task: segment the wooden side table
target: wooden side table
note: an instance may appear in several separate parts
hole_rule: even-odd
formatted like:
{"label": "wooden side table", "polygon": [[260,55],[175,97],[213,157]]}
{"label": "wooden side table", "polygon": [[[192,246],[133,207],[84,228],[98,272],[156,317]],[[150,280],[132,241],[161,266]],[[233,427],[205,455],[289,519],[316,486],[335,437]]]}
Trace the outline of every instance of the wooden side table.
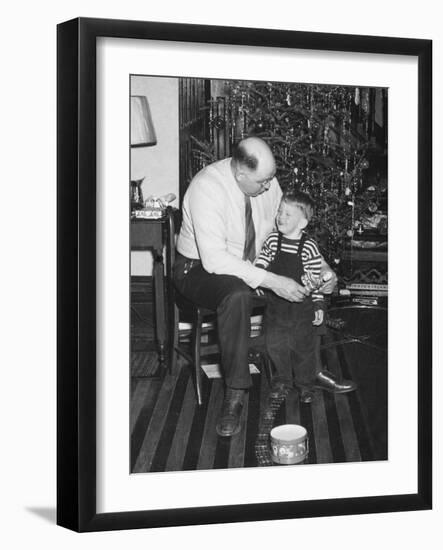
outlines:
{"label": "wooden side table", "polygon": [[153,276],[155,319],[155,330],[157,342],[159,350],[159,360],[162,365],[165,362],[167,338],[166,319],[168,309],[166,301],[165,286],[166,286],[165,275],[165,262],[170,261],[170,254],[164,254],[164,248],[170,246],[171,238],[169,234],[170,230],[168,215],[158,219],[132,219],[130,231],[131,250],[151,250],[153,257]]}

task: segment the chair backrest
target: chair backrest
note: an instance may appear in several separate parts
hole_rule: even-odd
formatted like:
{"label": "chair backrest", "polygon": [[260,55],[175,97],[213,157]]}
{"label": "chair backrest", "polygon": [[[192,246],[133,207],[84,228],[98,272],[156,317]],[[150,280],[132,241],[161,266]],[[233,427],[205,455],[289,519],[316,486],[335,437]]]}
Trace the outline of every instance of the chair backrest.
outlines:
{"label": "chair backrest", "polygon": [[168,299],[171,309],[175,303],[186,317],[194,318],[196,314],[200,314],[203,310],[203,315],[214,314],[198,306],[190,301],[185,297],[175,288],[174,281],[174,266],[176,254],[176,237],[181,226],[181,211],[168,207],[166,212],[167,220],[167,233],[168,231],[166,250],[165,254],[166,258],[166,272]]}
{"label": "chair backrest", "polygon": [[168,297],[174,299],[175,292],[173,280],[173,273],[176,251],[176,237],[180,224],[180,213],[177,209],[173,209],[171,206],[166,209],[167,225],[166,229],[167,231],[166,248],[165,252],[166,264],[166,270],[165,274],[166,276]]}

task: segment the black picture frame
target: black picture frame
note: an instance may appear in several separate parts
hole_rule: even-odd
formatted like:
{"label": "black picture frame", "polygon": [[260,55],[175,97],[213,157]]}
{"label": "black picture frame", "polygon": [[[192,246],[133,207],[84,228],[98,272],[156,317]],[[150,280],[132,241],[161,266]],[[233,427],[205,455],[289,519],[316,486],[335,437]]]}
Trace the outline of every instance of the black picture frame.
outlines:
{"label": "black picture frame", "polygon": [[[432,264],[431,200],[432,196],[432,44],[431,40],[333,34],[133,21],[80,18],[58,24],[57,132],[58,230],[58,269],[57,438],[57,524],[78,531],[92,531],[327,516],[430,509],[432,505]],[[106,37],[274,47],[343,52],[394,54],[418,57],[418,353],[418,450],[417,493],[384,496],[221,506],[160,510],[123,511],[116,513],[96,513],[96,500],[96,263],[96,41],[97,37]]]}

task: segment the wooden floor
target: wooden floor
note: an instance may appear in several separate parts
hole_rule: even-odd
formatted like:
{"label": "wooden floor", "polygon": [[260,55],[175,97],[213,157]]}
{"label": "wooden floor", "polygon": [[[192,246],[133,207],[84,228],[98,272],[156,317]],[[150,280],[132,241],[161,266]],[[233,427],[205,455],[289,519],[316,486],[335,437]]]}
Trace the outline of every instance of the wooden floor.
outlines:
{"label": "wooden floor", "polygon": [[[268,395],[269,387],[265,374],[253,374],[253,386],[247,396],[243,412],[241,433],[231,438],[221,438],[217,436],[215,428],[223,397],[222,379],[208,379],[203,375],[203,406],[197,407],[194,383],[189,366],[181,362],[174,373],[169,374],[158,368],[154,377],[131,376],[131,469],[132,473],[223,468],[258,467],[254,446],[258,431],[259,418]],[[274,424],[294,423],[303,425],[308,430],[310,447],[307,463],[349,462],[387,459],[387,384],[386,319],[384,313],[363,310],[344,312],[347,324],[359,337],[359,341],[352,341],[352,335],[331,331],[325,339],[322,360],[325,367],[340,376],[354,380],[358,385],[358,391],[346,394],[336,395],[318,391],[312,404],[300,404],[296,391],[290,394],[277,414]],[[139,363],[141,351],[136,354]]]}

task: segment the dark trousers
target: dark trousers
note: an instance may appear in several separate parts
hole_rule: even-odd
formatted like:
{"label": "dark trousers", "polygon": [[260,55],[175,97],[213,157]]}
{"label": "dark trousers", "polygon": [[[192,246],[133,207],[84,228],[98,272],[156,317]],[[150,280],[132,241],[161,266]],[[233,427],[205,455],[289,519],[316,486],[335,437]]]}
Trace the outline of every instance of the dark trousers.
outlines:
{"label": "dark trousers", "polygon": [[317,328],[313,326],[314,312],[312,302],[309,298],[300,303],[290,303],[273,295],[269,294],[265,318],[265,332],[266,350],[275,368],[275,379],[300,388],[310,388],[314,383],[316,375],[320,369],[319,354],[320,336],[318,336]]}
{"label": "dark trousers", "polygon": [[238,389],[248,389],[252,384],[248,361],[248,353],[250,337],[250,317],[253,305],[253,294],[250,288],[240,279],[235,276],[211,274],[205,271],[199,261],[190,260],[178,254],[174,267],[174,280],[177,290],[186,298],[196,304],[215,311],[217,315],[217,322],[219,342],[221,353],[221,360],[226,386]]}

